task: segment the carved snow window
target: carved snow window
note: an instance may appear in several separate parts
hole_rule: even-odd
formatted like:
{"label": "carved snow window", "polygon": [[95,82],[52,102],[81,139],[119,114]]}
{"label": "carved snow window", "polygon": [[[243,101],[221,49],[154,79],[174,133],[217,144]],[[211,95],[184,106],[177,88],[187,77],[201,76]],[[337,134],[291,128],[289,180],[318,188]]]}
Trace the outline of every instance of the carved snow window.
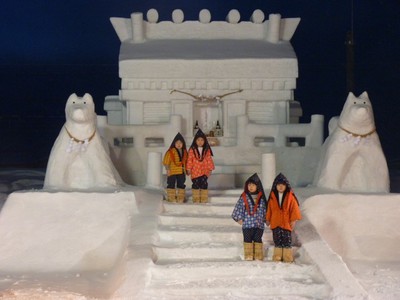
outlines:
{"label": "carved snow window", "polygon": [[171,109],[171,103],[167,102],[146,102],[145,104],[144,102],[143,113],[143,124],[154,124],[167,123],[170,121]]}
{"label": "carved snow window", "polygon": [[259,124],[282,124],[286,123],[286,106],[285,102],[273,101],[262,102],[260,101],[249,101],[247,104],[247,113],[250,121]]}
{"label": "carved snow window", "polygon": [[134,138],[132,137],[115,137],[114,140],[114,146],[119,147],[133,147],[134,145]]}
{"label": "carved snow window", "polygon": [[147,137],[149,138],[145,138],[145,147],[164,147],[164,138],[160,137]]}
{"label": "carved snow window", "polygon": [[306,139],[303,137],[287,137],[287,146],[290,147],[304,147],[306,142]]}
{"label": "carved snow window", "polygon": [[254,146],[259,147],[273,146],[275,142],[275,138],[273,137],[267,136],[263,136],[265,137],[255,137],[254,140]]}

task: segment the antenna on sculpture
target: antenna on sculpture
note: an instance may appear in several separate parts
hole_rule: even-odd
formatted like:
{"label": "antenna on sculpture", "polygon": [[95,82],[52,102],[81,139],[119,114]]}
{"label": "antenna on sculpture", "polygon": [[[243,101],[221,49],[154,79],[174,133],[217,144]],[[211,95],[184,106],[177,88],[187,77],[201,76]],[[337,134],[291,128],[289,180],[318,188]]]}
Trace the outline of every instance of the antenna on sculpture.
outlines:
{"label": "antenna on sculpture", "polygon": [[170,91],[170,94],[176,92],[188,95],[199,101],[206,102],[217,102],[224,97],[228,96],[229,95],[242,92],[244,90],[240,89],[235,91],[220,95],[214,96],[206,96],[201,94],[196,96],[196,95],[191,94],[191,93],[179,90],[174,89]]}
{"label": "antenna on sculpture", "polygon": [[346,43],[345,41],[346,47],[346,78],[347,92],[354,92],[355,87],[354,76],[354,0],[350,0],[351,4],[351,12],[350,29],[351,30],[346,33]]}

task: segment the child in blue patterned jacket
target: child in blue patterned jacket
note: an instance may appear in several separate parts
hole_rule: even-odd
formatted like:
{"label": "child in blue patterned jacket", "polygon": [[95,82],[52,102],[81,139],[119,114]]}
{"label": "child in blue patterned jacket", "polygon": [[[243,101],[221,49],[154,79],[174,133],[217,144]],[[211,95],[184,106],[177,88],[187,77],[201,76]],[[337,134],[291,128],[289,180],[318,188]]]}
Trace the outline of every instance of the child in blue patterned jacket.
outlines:
{"label": "child in blue patterned jacket", "polygon": [[236,204],[231,217],[242,226],[244,242],[244,260],[264,260],[264,252],[262,238],[264,231],[267,203],[262,183],[257,174],[257,172],[246,180],[244,190]]}

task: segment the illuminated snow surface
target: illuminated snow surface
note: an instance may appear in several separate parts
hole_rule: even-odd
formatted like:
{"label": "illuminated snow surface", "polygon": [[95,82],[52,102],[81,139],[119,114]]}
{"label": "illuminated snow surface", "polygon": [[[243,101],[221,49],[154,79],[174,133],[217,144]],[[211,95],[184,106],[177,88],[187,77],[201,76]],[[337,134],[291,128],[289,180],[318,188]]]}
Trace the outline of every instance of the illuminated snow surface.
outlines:
{"label": "illuminated snow surface", "polygon": [[[204,205],[193,205],[190,200],[181,206],[164,202],[160,191],[129,187],[117,192],[93,191],[89,193],[48,193],[42,190],[44,172],[33,170],[2,170],[0,174],[0,202],[5,202],[0,215],[0,298],[5,299],[333,299],[400,299],[400,267],[398,251],[400,244],[400,234],[397,227],[400,202],[400,194],[342,194],[315,188],[294,188],[300,201],[304,219],[298,223],[294,237],[296,263],[292,264],[271,262],[272,236],[269,230],[265,231],[264,242],[267,256],[264,261],[242,261],[242,230],[229,216],[242,190],[211,190],[211,203]],[[114,201],[108,210],[109,201]]]}

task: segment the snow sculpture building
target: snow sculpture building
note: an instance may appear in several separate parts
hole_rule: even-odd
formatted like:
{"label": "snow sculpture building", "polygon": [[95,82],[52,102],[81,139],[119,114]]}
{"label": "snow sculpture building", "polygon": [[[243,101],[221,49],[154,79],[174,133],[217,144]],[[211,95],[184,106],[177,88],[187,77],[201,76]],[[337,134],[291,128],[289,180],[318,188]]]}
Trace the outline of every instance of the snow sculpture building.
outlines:
{"label": "snow sculpture building", "polygon": [[287,175],[294,184],[305,185],[312,182],[320,147],[323,141],[323,116],[313,115],[309,124],[297,124],[302,113],[300,105],[294,98],[298,68],[297,56],[290,42],[301,18],[284,19],[278,14],[271,14],[267,21],[263,12],[259,10],[254,11],[249,21],[240,21],[240,13],[236,10],[231,10],[224,21],[211,21],[211,13],[205,9],[200,11],[198,21],[184,21],[184,13],[177,9],[172,12],[172,21],[158,21],[158,12],[152,9],[147,12],[145,21],[142,13],[132,13],[130,18],[110,18],[121,43],[119,61],[119,75],[122,83],[119,95],[106,97],[104,107],[107,112],[107,119],[100,120],[99,124],[111,147],[112,158],[124,180],[129,183],[140,185],[145,183],[147,171],[147,157],[150,152],[164,152],[177,132],[181,132],[189,144],[193,137],[193,129],[196,124],[208,135],[213,148],[216,167],[212,181],[219,186],[240,186],[249,175],[261,171],[263,153],[275,153],[276,168]]}

